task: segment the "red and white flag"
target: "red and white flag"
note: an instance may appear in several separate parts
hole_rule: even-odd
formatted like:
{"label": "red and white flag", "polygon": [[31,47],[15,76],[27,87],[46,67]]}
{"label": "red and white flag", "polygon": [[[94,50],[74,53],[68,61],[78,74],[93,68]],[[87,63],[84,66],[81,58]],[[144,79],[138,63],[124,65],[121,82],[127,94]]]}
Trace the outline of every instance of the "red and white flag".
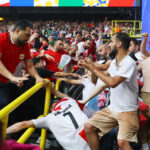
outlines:
{"label": "red and white flag", "polygon": [[0,0],[0,6],[10,6],[10,0]]}

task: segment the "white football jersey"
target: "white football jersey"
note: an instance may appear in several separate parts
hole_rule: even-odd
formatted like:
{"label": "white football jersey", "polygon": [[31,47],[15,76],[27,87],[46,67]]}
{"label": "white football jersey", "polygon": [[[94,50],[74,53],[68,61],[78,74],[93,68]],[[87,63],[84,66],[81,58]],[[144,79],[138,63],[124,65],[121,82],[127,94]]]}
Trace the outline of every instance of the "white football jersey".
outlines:
{"label": "white football jersey", "polygon": [[34,123],[35,127],[39,128],[43,128],[51,130],[55,136],[57,140],[60,144],[66,150],[90,150],[90,148],[88,144],[87,143],[85,134],[84,129],[84,124],[88,119],[87,117],[80,108],[76,100],[67,97],[62,99],[57,103],[55,105],[53,108],[53,110],[50,114],[45,117],[39,118],[41,119],[32,120]]}

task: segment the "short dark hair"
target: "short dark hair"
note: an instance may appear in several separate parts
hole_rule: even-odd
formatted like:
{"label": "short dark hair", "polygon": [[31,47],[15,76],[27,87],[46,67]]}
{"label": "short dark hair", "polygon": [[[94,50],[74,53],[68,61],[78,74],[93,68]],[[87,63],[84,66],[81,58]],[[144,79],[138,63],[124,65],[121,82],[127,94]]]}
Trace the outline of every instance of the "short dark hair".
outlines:
{"label": "short dark hair", "polygon": [[32,59],[34,66],[42,60],[42,58],[34,58]]}
{"label": "short dark hair", "polygon": [[91,36],[87,36],[85,39],[85,41],[89,40],[92,41],[92,40]]}
{"label": "short dark hair", "polygon": [[91,35],[94,36],[96,38],[98,38],[98,35],[94,33]]}
{"label": "short dark hair", "polygon": [[138,45],[139,45],[139,43],[137,39],[135,38],[131,38],[131,40],[134,44],[135,46]]}
{"label": "short dark hair", "polygon": [[117,40],[121,41],[122,45],[123,48],[127,50],[129,49],[130,43],[130,38],[128,34],[127,33],[123,33],[119,32],[114,34],[115,35]]}
{"label": "short dark hair", "polygon": [[32,27],[31,23],[26,20],[21,20],[19,21],[14,25],[13,32],[15,32],[15,30],[19,28],[20,29],[24,31],[25,29],[26,31],[26,27],[28,27],[32,28]]}
{"label": "short dark hair", "polygon": [[40,38],[42,38],[46,41],[48,42],[48,39],[43,35],[41,35]]}

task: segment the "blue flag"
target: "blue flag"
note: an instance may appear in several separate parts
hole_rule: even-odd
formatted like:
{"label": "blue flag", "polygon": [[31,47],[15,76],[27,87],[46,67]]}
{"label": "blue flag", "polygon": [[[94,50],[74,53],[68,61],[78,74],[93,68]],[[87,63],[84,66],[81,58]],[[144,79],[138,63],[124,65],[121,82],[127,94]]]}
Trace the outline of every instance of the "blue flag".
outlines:
{"label": "blue flag", "polygon": [[[150,35],[150,0],[143,0],[142,3],[142,33],[146,33],[145,32],[149,33],[149,37]],[[148,51],[150,51],[150,37],[148,38],[147,47]]]}

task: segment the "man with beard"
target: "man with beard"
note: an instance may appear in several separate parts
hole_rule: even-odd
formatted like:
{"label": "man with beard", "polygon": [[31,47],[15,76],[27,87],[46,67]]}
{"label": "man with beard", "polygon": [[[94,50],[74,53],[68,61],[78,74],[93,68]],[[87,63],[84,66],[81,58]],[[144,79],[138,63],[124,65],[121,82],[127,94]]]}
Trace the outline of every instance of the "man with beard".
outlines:
{"label": "man with beard", "polygon": [[94,60],[96,56],[95,57],[96,53],[95,55],[96,51],[96,45],[94,41],[93,42],[91,36],[87,36],[89,37],[86,37],[84,42],[81,42],[77,44],[78,46],[77,56],[78,58],[77,57],[78,61],[80,56],[83,57],[87,57],[88,56],[93,58]]}
{"label": "man with beard", "polygon": [[45,59],[46,61],[46,69],[57,72],[61,72],[61,71],[58,67],[59,63],[61,59],[61,57],[63,54],[67,54],[68,53],[64,51],[63,48],[63,44],[62,40],[58,40],[56,41],[55,41],[54,45],[54,49],[51,49],[44,52],[44,55],[47,54],[53,57],[54,59],[55,60],[51,59]]}
{"label": "man with beard", "polygon": [[31,28],[32,28],[29,22],[25,20],[21,21],[20,21],[15,24],[12,30],[12,32],[2,33],[0,35],[0,109],[7,105],[10,101],[10,89],[8,84],[7,84],[9,79],[12,82],[20,83],[21,81],[28,80],[28,78],[24,77],[17,77],[13,75],[14,72],[18,64],[22,61],[26,62],[25,63],[25,67],[28,73],[36,79],[36,83],[42,81],[44,84],[44,82],[43,78],[41,78],[35,69],[30,55],[29,46],[27,42],[29,40],[31,32]]}
{"label": "man with beard", "polygon": [[137,91],[138,89],[136,75],[137,73],[136,64],[133,59],[129,56],[127,54],[128,49],[130,44],[130,40],[129,36],[125,33],[116,33],[112,38],[109,46],[111,47],[112,51],[116,53],[116,57],[111,63],[109,68],[107,72],[103,72],[99,70],[97,70],[93,63],[89,58],[84,61],[80,61],[80,65],[90,70],[103,81],[106,85],[110,87],[111,92],[110,97],[110,105],[102,110],[95,113],[92,118],[88,120],[85,124],[85,130],[88,142],[90,146],[91,150],[99,150],[99,138],[97,133],[99,132],[99,135],[102,136],[109,132],[112,129],[118,126],[118,131],[117,140],[120,150],[132,150],[128,142],[137,142],[137,131],[139,127],[138,119],[138,115],[137,108],[138,110],[137,97]]}

